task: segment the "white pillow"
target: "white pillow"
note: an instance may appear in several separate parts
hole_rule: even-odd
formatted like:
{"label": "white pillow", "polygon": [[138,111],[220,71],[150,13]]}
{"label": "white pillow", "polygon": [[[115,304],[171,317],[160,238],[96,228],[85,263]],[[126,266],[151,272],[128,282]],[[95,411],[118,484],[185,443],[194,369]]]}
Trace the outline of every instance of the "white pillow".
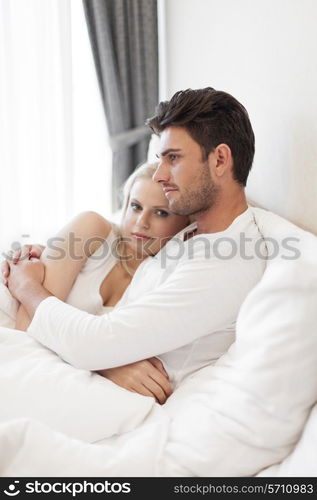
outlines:
{"label": "white pillow", "polygon": [[256,476],[261,477],[317,477],[317,405],[315,405],[312,410],[308,419],[305,425],[303,433],[293,451],[280,463],[267,468]]}
{"label": "white pillow", "polygon": [[116,434],[126,432],[134,428],[144,420],[156,403],[154,398],[143,396],[126,390],[97,374],[75,368],[63,361],[54,353],[47,349],[23,332],[0,327],[0,422],[23,417],[38,420],[63,433],[86,442],[94,442]]}

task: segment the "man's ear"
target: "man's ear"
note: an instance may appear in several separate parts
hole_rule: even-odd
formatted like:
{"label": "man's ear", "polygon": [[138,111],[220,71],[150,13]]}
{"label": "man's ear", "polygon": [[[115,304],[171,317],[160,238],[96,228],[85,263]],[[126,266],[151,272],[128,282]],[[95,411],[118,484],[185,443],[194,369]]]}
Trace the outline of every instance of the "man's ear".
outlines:
{"label": "man's ear", "polygon": [[222,177],[226,173],[232,168],[232,155],[230,147],[226,144],[222,143],[215,148],[213,152],[214,160],[214,172],[217,177]]}

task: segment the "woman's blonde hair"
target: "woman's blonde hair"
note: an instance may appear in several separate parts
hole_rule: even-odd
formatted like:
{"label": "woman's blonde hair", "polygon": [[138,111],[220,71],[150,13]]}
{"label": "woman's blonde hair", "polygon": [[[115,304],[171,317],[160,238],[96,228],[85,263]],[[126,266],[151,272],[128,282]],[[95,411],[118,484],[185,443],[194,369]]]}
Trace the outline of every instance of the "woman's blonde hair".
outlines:
{"label": "woman's blonde hair", "polygon": [[154,162],[152,163],[145,163],[136,168],[126,181],[122,189],[122,199],[123,197],[121,212],[121,225],[124,219],[128,208],[130,196],[131,191],[135,183],[139,179],[145,178],[151,180],[158,166],[158,162]]}
{"label": "woman's blonde hair", "polygon": [[125,241],[123,241],[121,229],[122,224],[126,215],[128,209],[131,191],[135,183],[139,179],[152,179],[153,176],[158,166],[158,162],[154,162],[152,163],[145,163],[136,168],[132,174],[128,178],[124,184],[122,190],[122,204],[120,218],[120,222],[118,226],[113,224],[113,228],[119,240],[116,247],[117,256],[124,269],[132,276],[134,274],[134,270],[130,268],[127,258],[127,245]]}

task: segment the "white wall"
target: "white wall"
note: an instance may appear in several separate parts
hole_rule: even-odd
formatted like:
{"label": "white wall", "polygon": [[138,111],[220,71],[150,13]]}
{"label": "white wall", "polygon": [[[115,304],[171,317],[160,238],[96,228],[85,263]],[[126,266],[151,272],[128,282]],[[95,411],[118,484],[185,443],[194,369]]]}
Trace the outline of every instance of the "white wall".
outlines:
{"label": "white wall", "polygon": [[256,156],[247,191],[249,197],[263,207],[268,208],[317,233],[317,15],[317,0],[220,0],[166,0],[165,6],[166,24],[166,93],[168,98],[178,90],[190,87],[195,88],[210,86],[231,93],[243,103],[249,112],[256,137]]}

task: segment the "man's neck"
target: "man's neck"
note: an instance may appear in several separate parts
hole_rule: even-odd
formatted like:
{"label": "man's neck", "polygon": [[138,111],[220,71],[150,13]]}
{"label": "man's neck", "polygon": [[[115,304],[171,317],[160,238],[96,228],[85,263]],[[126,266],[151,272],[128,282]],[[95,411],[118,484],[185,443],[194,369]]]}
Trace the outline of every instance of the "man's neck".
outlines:
{"label": "man's neck", "polygon": [[236,217],[237,217],[247,210],[248,206],[244,191],[242,189],[239,194],[235,193],[233,197],[228,197],[217,200],[214,206],[204,213],[197,215],[196,219],[197,223],[197,230],[195,234],[214,233],[223,231],[229,227]]}

